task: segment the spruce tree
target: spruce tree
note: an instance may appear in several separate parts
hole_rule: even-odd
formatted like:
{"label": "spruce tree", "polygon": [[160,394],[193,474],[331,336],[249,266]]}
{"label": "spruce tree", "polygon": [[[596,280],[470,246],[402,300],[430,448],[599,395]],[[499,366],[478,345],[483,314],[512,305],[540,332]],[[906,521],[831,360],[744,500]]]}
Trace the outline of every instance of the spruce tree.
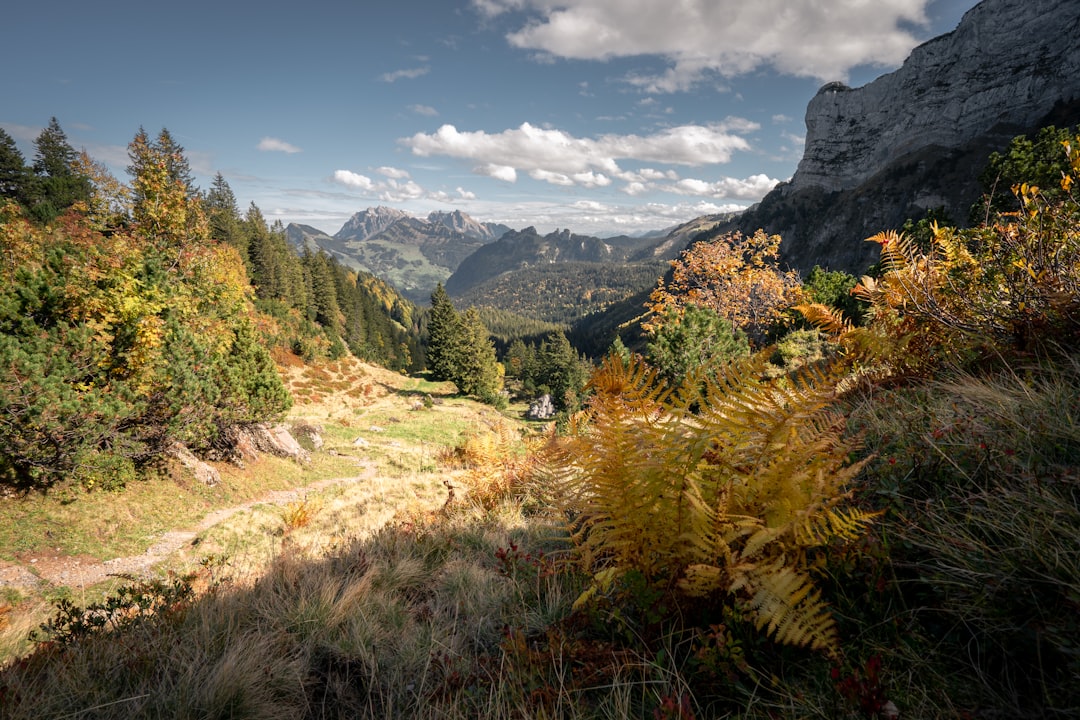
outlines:
{"label": "spruce tree", "polygon": [[28,196],[30,180],[30,172],[21,153],[10,135],[0,128],[0,197],[11,199],[24,204]]}
{"label": "spruce tree", "polygon": [[48,125],[35,140],[36,153],[33,168],[36,175],[31,190],[31,213],[40,220],[48,221],[77,202],[88,200],[91,193],[90,180],[76,171],[78,155],[69,143],[65,134],[54,116]]}
{"label": "spruce tree", "polygon": [[426,365],[436,380],[451,380],[457,375],[462,360],[464,332],[461,320],[443,286],[439,283],[431,296],[431,307],[428,324],[428,339],[426,355]]}
{"label": "spruce tree", "polygon": [[501,388],[501,367],[497,362],[494,347],[487,329],[480,318],[478,310],[474,307],[469,307],[461,318],[462,352],[457,372],[452,379],[461,393],[476,396],[485,401],[493,401]]}
{"label": "spruce tree", "polygon": [[205,205],[212,237],[235,247],[239,252],[242,258],[247,258],[248,253],[247,238],[241,230],[241,218],[235,195],[220,172],[215,175],[210,191],[206,194]]}

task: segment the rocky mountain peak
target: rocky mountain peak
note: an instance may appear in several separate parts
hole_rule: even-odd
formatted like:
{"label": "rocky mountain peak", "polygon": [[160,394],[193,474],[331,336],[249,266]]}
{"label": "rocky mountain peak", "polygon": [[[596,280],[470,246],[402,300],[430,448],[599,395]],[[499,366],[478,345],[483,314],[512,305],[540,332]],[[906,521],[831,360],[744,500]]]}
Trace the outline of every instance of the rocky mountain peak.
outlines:
{"label": "rocky mountain peak", "polygon": [[333,237],[339,240],[363,240],[384,231],[400,220],[412,217],[408,212],[384,206],[379,206],[374,208],[369,208],[354,214]]}
{"label": "rocky mountain peak", "polygon": [[444,226],[455,232],[460,233],[470,238],[487,242],[494,241],[505,232],[508,228],[490,223],[481,223],[460,210],[448,211],[432,211],[427,217],[427,221],[434,224]]}

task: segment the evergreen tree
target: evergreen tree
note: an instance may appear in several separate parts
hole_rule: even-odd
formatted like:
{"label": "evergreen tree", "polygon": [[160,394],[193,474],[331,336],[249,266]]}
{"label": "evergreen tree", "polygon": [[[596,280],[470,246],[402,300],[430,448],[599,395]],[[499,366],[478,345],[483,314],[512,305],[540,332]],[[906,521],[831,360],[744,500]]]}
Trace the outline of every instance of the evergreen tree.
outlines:
{"label": "evergreen tree", "polygon": [[482,322],[478,310],[474,307],[469,307],[461,317],[460,324],[462,336],[462,351],[456,374],[451,378],[461,393],[476,396],[485,401],[494,401],[501,388],[501,367],[497,362],[494,347],[487,329]]}
{"label": "evergreen tree", "polygon": [[56,118],[52,117],[48,126],[38,136],[35,140],[36,155],[33,169],[40,176],[57,178],[71,175],[77,154],[68,141]]}
{"label": "evergreen tree", "polygon": [[172,182],[182,184],[185,188],[189,198],[193,198],[199,194],[199,190],[194,181],[194,177],[191,171],[189,162],[184,153],[184,148],[177,142],[166,128],[162,128],[156,141],[156,147],[165,160],[169,178]]}
{"label": "evergreen tree", "polygon": [[428,339],[426,353],[426,365],[436,380],[451,380],[458,375],[462,359],[464,340],[464,331],[461,320],[443,286],[439,282],[431,297],[431,307],[428,323]]}
{"label": "evergreen tree", "polygon": [[733,330],[731,323],[710,309],[694,305],[686,305],[681,315],[675,311],[669,311],[656,323],[652,341],[646,346],[649,359],[669,382],[678,385],[688,375],[695,372],[712,372],[732,359],[749,353],[749,345],[746,335],[740,330]]}
{"label": "evergreen tree", "polygon": [[550,334],[542,341],[537,352],[535,382],[537,388],[547,387],[557,408],[574,412],[580,405],[582,392],[588,380],[590,370],[588,366],[569,342],[564,332],[560,331]]}
{"label": "evergreen tree", "polygon": [[89,179],[76,172],[78,154],[68,142],[66,135],[54,116],[48,125],[35,140],[36,153],[33,168],[36,175],[30,189],[32,215],[41,221],[49,221],[75,203],[89,199],[91,192]]}
{"label": "evergreen tree", "polygon": [[215,176],[210,190],[206,196],[205,205],[212,237],[235,247],[243,259],[247,260],[248,251],[247,238],[242,231],[241,225],[242,221],[235,196],[227,182],[219,171]]}
{"label": "evergreen tree", "polygon": [[22,204],[27,202],[30,187],[31,177],[29,169],[22,154],[18,149],[12,137],[0,127],[0,197],[12,199]]}
{"label": "evergreen tree", "polygon": [[164,148],[158,143],[150,142],[145,130],[141,128],[127,148],[131,162],[127,170],[132,174],[132,213],[136,233],[157,247],[178,250],[190,243],[201,243],[209,239],[210,230],[199,198],[191,195],[183,180],[171,168],[176,165],[186,165],[186,159],[176,157],[176,150],[170,146]]}

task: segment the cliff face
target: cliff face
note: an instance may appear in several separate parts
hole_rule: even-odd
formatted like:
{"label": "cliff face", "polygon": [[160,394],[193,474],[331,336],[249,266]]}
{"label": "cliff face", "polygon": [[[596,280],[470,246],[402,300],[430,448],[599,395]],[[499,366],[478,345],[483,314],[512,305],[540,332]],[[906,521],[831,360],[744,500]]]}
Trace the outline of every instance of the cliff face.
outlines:
{"label": "cliff face", "polygon": [[791,183],[796,188],[815,186],[828,191],[852,189],[894,161],[931,145],[957,149],[1000,124],[1028,129],[1048,114],[1057,102],[1080,94],[1080,3],[1075,0],[985,0],[966,13],[956,30],[927,42],[913,50],[901,68],[855,90],[835,82],[824,86],[811,101],[806,112],[806,152]]}
{"label": "cliff face", "polygon": [[919,45],[899,69],[855,90],[836,82],[824,86],[810,102],[806,114],[807,134],[804,155],[790,183],[780,185],[735,223],[746,232],[760,227],[783,236],[782,253],[787,262],[805,272],[815,264],[859,273],[877,259],[875,247],[861,241],[880,230],[899,227],[906,218],[922,218],[929,209],[942,208],[953,221],[963,224],[980,191],[976,180],[990,152],[1002,149],[1012,137],[1032,131],[1051,121],[1062,126],[1080,121],[1080,3],[1076,0],[985,0],[966,13],[955,31]]}

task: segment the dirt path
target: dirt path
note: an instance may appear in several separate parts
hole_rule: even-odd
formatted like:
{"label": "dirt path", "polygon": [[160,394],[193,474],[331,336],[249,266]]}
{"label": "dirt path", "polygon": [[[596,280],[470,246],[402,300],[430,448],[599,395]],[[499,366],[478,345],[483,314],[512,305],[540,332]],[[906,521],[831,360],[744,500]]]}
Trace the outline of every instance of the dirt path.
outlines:
{"label": "dirt path", "polygon": [[31,558],[25,563],[12,563],[0,560],[0,587],[39,588],[44,584],[82,588],[105,581],[112,575],[142,575],[194,540],[200,534],[238,513],[249,510],[258,505],[284,505],[302,498],[308,493],[334,486],[351,484],[372,479],[375,474],[374,467],[368,467],[360,475],[322,480],[300,488],[270,492],[258,498],[233,506],[217,510],[206,515],[194,527],[167,531],[157,538],[143,554],[100,561],[90,557],[44,556]]}

